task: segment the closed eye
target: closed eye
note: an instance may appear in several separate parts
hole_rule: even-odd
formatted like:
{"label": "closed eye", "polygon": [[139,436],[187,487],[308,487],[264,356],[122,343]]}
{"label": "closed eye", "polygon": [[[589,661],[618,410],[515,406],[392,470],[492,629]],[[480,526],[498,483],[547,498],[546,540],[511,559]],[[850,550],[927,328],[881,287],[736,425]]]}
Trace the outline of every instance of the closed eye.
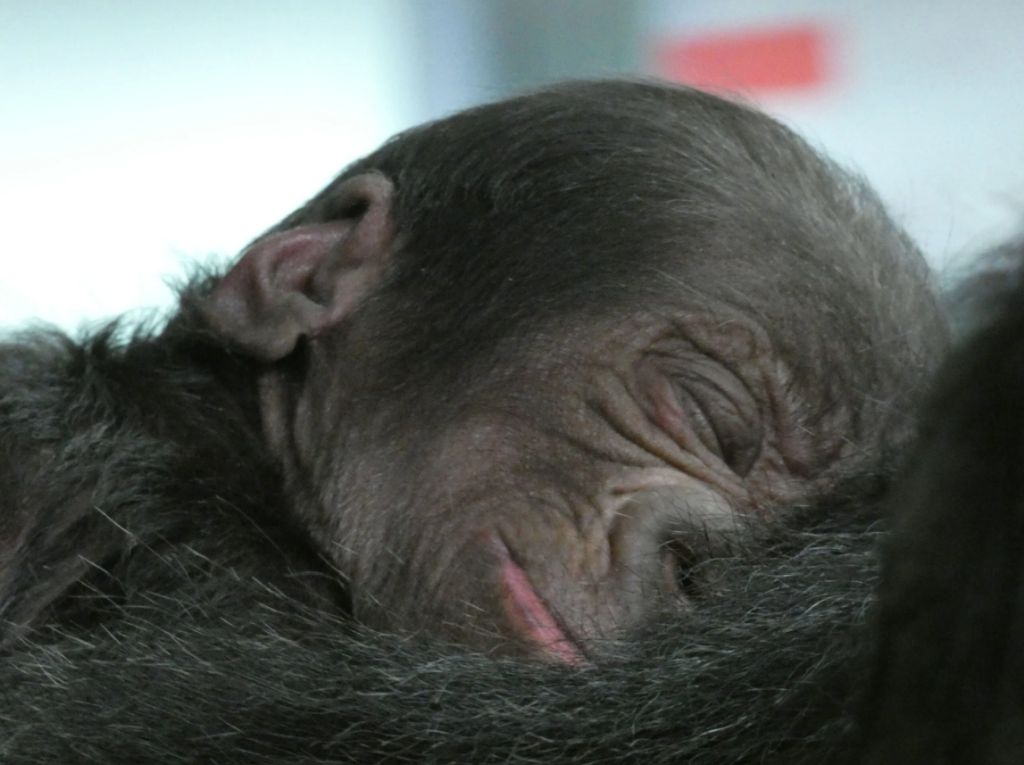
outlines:
{"label": "closed eye", "polygon": [[687,374],[685,380],[676,385],[681,408],[685,411],[697,436],[707,448],[718,456],[735,474],[743,476],[749,473],[761,451],[763,431],[759,417],[750,413],[751,409],[756,413],[756,405],[751,401],[748,408],[738,404],[728,392],[708,378]]}

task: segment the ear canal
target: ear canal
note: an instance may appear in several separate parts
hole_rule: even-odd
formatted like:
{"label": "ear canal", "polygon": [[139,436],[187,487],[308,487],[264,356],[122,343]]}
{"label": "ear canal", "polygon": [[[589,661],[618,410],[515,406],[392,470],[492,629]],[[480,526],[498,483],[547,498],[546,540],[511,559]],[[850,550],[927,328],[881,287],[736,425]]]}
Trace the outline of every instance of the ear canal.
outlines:
{"label": "ear canal", "polygon": [[335,191],[338,209],[348,211],[346,216],[336,220],[300,225],[265,235],[245,250],[236,264],[200,305],[200,311],[213,330],[233,346],[260,361],[275,362],[292,353],[301,337],[314,334],[344,321],[379,282],[394,238],[389,216],[393,185],[380,173],[370,173],[342,181]]}

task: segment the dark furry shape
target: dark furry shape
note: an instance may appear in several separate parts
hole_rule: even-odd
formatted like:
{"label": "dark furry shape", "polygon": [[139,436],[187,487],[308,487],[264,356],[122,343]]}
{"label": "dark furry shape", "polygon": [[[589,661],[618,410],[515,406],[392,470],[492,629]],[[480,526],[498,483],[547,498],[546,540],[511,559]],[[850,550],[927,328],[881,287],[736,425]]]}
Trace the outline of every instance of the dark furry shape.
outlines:
{"label": "dark furry shape", "polygon": [[1019,763],[1024,757],[1024,439],[1024,293],[1020,276],[1004,268],[1011,252],[1018,264],[1024,261],[1024,246],[998,252],[999,284],[994,277],[982,284],[990,302],[974,314],[991,318],[947,363],[925,415],[926,425],[909,470],[890,503],[897,523],[888,543],[879,617],[880,649],[864,711],[868,763]]}
{"label": "dark furry shape", "polygon": [[848,701],[864,608],[874,583],[871,515],[842,511],[847,529],[827,519],[809,530],[788,532],[765,551],[707,564],[720,569],[719,594],[707,608],[654,630],[644,641],[620,648],[621,658],[599,668],[576,670],[468,655],[391,635],[374,633],[296,606],[294,601],[241,578],[230,595],[212,604],[199,593],[183,592],[175,602],[157,598],[132,608],[117,625],[84,639],[55,635],[49,644],[20,643],[0,668],[0,755],[5,763],[114,762],[332,763],[337,762],[551,762],[612,763],[832,762],[849,731]]}
{"label": "dark furry shape", "polygon": [[[261,449],[257,425],[246,413],[246,389],[232,379],[245,374],[244,364],[214,350],[195,329],[182,330],[182,316],[157,339],[140,331],[126,343],[123,329],[114,324],[79,346],[56,334],[29,334],[0,349],[0,565],[0,646],[17,636],[19,627],[47,619],[88,627],[152,591],[169,593],[196,578],[259,576],[307,602],[339,599],[338,587],[311,549],[305,536],[280,509],[283,504],[278,476]],[[215,368],[207,359],[216,354]]]}

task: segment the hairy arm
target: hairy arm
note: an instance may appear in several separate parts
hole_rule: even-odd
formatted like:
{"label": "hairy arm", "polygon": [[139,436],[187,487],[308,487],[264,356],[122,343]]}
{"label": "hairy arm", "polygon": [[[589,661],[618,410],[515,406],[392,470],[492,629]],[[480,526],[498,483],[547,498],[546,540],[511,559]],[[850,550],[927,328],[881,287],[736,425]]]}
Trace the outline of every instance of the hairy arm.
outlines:
{"label": "hairy arm", "polygon": [[59,595],[88,572],[92,561],[105,559],[124,542],[123,533],[96,513],[92,499],[96,486],[102,479],[103,460],[95,457],[103,447],[103,422],[89,421],[97,415],[95,408],[72,396],[70,386],[80,381],[81,350],[60,334],[39,332],[28,335],[24,343],[14,342],[0,346],[0,642],[34,622]]}
{"label": "hairy arm", "polygon": [[839,533],[802,534],[783,550],[722,561],[721,595],[687,617],[677,616],[635,644],[622,648],[623,658],[597,668],[574,669],[456,653],[403,636],[376,633],[316,611],[302,609],[251,582],[237,581],[211,606],[212,590],[190,593],[175,603],[161,601],[159,609],[127,611],[107,635],[46,645],[21,644],[0,667],[0,758],[12,765],[61,761],[112,762],[334,763],[339,762],[673,762],[706,763],[784,761],[788,763],[833,762],[847,742],[849,687],[858,665],[857,646],[864,604],[873,585],[873,533]]}

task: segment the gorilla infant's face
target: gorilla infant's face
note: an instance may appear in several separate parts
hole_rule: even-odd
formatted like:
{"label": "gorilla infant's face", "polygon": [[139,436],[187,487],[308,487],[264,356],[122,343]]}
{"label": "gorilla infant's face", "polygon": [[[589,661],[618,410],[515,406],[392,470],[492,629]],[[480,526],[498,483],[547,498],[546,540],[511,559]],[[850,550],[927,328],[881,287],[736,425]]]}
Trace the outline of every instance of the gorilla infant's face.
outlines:
{"label": "gorilla infant's face", "polygon": [[906,403],[938,354],[943,335],[922,259],[868,192],[766,116],[695,91],[632,83],[582,83],[476,109],[403,134],[360,162],[249,249],[213,292],[203,310],[212,330],[256,361],[266,443],[282,468],[293,510],[349,584],[356,619],[380,626],[444,636],[480,646],[577,663],[666,609],[687,608],[709,588],[694,567],[777,517],[779,508],[818,496],[846,474],[864,473],[910,430]]}
{"label": "gorilla infant's face", "polygon": [[385,292],[343,328],[317,336],[309,344],[301,383],[287,396],[273,396],[290,437],[284,441],[291,482],[301,498],[298,508],[350,585],[356,619],[386,628],[422,630],[489,649],[524,652],[574,663],[595,652],[602,640],[621,637],[665,608],[685,608],[702,590],[693,565],[728,548],[749,524],[779,505],[821,491],[825,469],[839,454],[837,439],[806,429],[800,417],[807,407],[761,326],[732,312],[713,313],[676,305],[599,320],[567,317],[557,327],[494,338],[491,345],[461,354],[460,361],[425,374],[419,340],[395,337],[392,320],[402,302]]}

